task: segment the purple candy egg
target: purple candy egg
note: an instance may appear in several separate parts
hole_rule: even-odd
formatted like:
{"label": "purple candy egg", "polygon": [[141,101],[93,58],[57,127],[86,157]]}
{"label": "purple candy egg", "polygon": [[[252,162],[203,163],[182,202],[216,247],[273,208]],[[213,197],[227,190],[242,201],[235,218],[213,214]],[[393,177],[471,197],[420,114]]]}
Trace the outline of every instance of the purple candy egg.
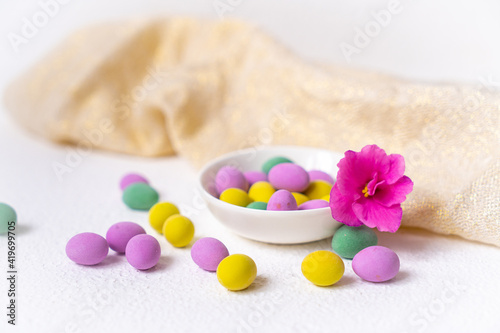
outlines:
{"label": "purple candy egg", "polygon": [[112,225],[108,230],[106,235],[106,239],[111,249],[119,253],[125,253],[126,247],[130,239],[139,234],[146,234],[145,230],[139,225],[135,223],[131,222],[119,222]]}
{"label": "purple candy egg", "polygon": [[329,207],[329,203],[327,201],[320,199],[314,199],[316,200],[312,200],[305,202],[298,207],[298,210],[305,210],[316,209],[320,208]]}
{"label": "purple candy egg", "polygon": [[132,184],[140,182],[144,183],[149,184],[149,181],[145,178],[142,176],[138,174],[131,173],[126,175],[121,179],[120,184],[120,189],[123,190],[128,186]]}
{"label": "purple candy egg", "polygon": [[87,232],[85,233],[81,233],[74,236],[69,240],[66,246],[66,253],[69,258],[76,263],[82,265],[96,265],[105,259],[108,253],[108,242],[101,236],[94,233]]}
{"label": "purple candy egg", "polygon": [[215,183],[218,196],[225,190],[229,188],[238,188],[244,191],[248,191],[248,183],[245,177],[241,171],[234,167],[230,166],[225,166],[220,168],[215,177]]}
{"label": "purple candy egg", "polygon": [[277,190],[271,197],[267,205],[267,210],[278,211],[282,211],[297,210],[297,204],[295,199],[291,193],[286,190]]}
{"label": "purple candy egg", "polygon": [[257,182],[262,181],[267,181],[267,174],[261,171],[249,171],[244,173],[244,177],[245,177],[249,185],[250,186]]}
{"label": "purple candy egg", "polygon": [[209,237],[205,237],[200,239],[193,244],[191,251],[191,256],[194,262],[201,268],[207,271],[216,271],[219,264],[223,259],[229,255],[228,250],[224,244],[218,240],[214,238]]}
{"label": "purple candy egg", "polygon": [[327,182],[333,185],[335,182],[332,176],[327,173],[323,171],[317,170],[311,170],[308,172],[309,176],[310,182],[317,180],[322,180]]}
{"label": "purple candy egg", "polygon": [[126,247],[125,255],[129,263],[135,268],[139,270],[146,270],[151,268],[157,264],[161,255],[161,248],[159,242],[153,236],[145,234],[139,234],[130,239]]}
{"label": "purple candy egg", "polygon": [[355,273],[364,280],[372,282],[382,282],[387,281],[395,277],[399,271],[400,267],[400,260],[396,253],[390,249],[382,246],[371,246],[362,250],[355,255],[352,261],[352,267]]}
{"label": "purple candy egg", "polygon": [[291,192],[302,192],[308,187],[309,183],[309,176],[307,172],[300,166],[292,163],[282,163],[275,166],[269,171],[268,178],[269,182],[277,189],[284,189]]}

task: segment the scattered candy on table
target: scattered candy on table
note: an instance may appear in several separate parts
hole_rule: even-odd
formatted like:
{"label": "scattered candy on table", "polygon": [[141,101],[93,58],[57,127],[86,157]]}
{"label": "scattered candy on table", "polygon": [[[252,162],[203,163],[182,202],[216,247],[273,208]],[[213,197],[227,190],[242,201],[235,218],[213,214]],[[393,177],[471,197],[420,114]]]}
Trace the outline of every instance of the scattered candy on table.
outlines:
{"label": "scattered candy on table", "polygon": [[343,224],[335,233],[332,239],[332,249],[340,256],[347,259],[352,259],[360,251],[368,247],[377,245],[378,239],[374,231],[366,226],[356,227],[351,227]]}
{"label": "scattered candy on table", "polygon": [[155,266],[158,262],[161,255],[161,248],[159,242],[153,236],[145,234],[139,234],[130,239],[126,247],[125,255],[128,262],[135,268],[139,270],[146,270],[151,268]]}
{"label": "scattered candy on table", "polygon": [[137,183],[142,183],[149,184],[149,182],[147,179],[140,175],[135,173],[131,173],[126,175],[121,179],[120,184],[120,188],[122,191],[127,187],[132,184]]}
{"label": "scattered candy on table", "polygon": [[257,275],[257,267],[254,261],[249,256],[242,254],[234,254],[227,257],[221,261],[217,268],[217,277],[221,285],[232,291],[239,291],[248,288],[254,281]]}
{"label": "scattered candy on table", "polygon": [[161,202],[156,204],[150,209],[149,214],[149,222],[152,227],[159,233],[163,233],[163,226],[166,220],[171,216],[176,214],[180,214],[179,208],[173,204],[169,202]]}
{"label": "scattered candy on table", "polygon": [[163,226],[163,234],[169,243],[176,247],[184,247],[188,245],[192,240],[194,236],[195,229],[193,224],[190,219],[186,217],[179,214],[176,214],[169,217],[165,222]]}
{"label": "scattered candy on table", "polygon": [[304,259],[301,268],[303,274],[306,279],[318,286],[329,286],[338,282],[343,276],[345,268],[344,264],[341,258],[333,252],[321,250],[310,253]]}
{"label": "scattered candy on table", "polygon": [[8,232],[9,231],[9,227],[14,228],[17,223],[17,215],[14,209],[10,206],[4,203],[0,203],[0,234],[4,234]]}
{"label": "scattered candy on table", "polygon": [[126,247],[131,238],[139,234],[146,234],[146,231],[139,225],[135,223],[131,222],[119,222],[112,225],[108,230],[106,234],[106,239],[110,248],[118,253],[125,253]]}
{"label": "scattered candy on table", "polygon": [[201,268],[207,271],[215,272],[220,262],[229,255],[229,252],[225,245],[220,241],[214,238],[209,237],[205,237],[200,239],[194,243],[191,249],[191,256],[194,262]]}
{"label": "scattered candy on table", "polygon": [[89,232],[81,233],[74,236],[69,240],[66,246],[66,253],[69,258],[76,263],[82,265],[95,265],[103,261],[106,257],[108,253],[108,243],[103,237],[97,234]]}
{"label": "scattered candy on table", "polygon": [[367,281],[374,282],[384,282],[393,278],[398,274],[400,267],[400,260],[396,253],[390,249],[382,246],[371,246],[362,250],[355,255],[352,262],[352,267],[355,273],[361,278]]}
{"label": "scattered candy on table", "polygon": [[149,185],[145,183],[138,182],[127,186],[123,192],[122,198],[124,203],[130,208],[136,210],[149,210],[152,206],[158,202],[159,196],[156,190],[155,190]]}

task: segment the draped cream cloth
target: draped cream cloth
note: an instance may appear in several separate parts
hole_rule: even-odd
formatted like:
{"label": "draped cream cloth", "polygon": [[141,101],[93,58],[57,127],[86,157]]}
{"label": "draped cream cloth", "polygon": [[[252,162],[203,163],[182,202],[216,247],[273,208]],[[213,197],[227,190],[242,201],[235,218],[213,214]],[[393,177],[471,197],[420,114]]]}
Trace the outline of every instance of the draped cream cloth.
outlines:
{"label": "draped cream cloth", "polygon": [[235,21],[208,21],[181,18],[159,20],[124,22],[97,25],[75,33],[9,87],[5,93],[6,105],[16,119],[29,130],[56,142],[77,144],[82,149],[93,148],[147,156],[182,154],[199,166],[211,158],[236,149],[264,144],[285,144],[324,147],[335,151],[358,150],[367,144],[375,143],[387,151],[405,156],[408,176],[414,180],[415,188],[404,205],[403,225],[425,228],[439,233],[459,235],[466,238],[500,246],[499,135],[500,93],[484,87],[413,83],[380,74],[306,62],[254,27]]}

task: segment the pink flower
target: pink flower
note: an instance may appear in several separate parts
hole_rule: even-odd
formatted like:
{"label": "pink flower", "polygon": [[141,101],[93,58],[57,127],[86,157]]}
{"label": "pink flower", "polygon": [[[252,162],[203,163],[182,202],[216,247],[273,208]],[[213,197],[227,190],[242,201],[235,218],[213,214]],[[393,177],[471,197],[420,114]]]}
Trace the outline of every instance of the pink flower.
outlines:
{"label": "pink flower", "polygon": [[349,226],[360,226],[365,225],[371,228],[375,227],[381,231],[396,232],[400,226],[402,217],[401,203],[405,201],[407,196],[413,189],[413,183],[410,178],[404,175],[405,165],[404,158],[398,154],[387,155],[384,150],[375,145],[367,145],[358,153],[350,150],[345,152],[345,156],[338,164],[339,169],[336,182],[333,187],[330,196],[330,206],[333,218],[338,221]]}

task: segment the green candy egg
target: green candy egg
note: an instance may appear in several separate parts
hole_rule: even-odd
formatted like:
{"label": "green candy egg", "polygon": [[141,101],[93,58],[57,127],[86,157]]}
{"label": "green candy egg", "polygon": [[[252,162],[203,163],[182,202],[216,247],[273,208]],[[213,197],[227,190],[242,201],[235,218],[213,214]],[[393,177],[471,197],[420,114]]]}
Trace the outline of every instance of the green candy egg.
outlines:
{"label": "green candy egg", "polygon": [[136,210],[148,210],[154,205],[158,202],[159,198],[157,191],[152,188],[152,187],[145,183],[135,183],[126,187],[123,192],[122,199],[125,204],[130,208]]}
{"label": "green candy egg", "polygon": [[344,225],[337,230],[334,235],[332,241],[332,247],[335,252],[342,257],[347,259],[351,259],[360,251],[368,247],[377,245],[378,239],[374,231],[366,226],[354,227]]}
{"label": "green candy egg", "polygon": [[267,174],[268,174],[271,169],[275,166],[282,163],[295,163],[286,157],[278,156],[270,159],[265,162],[262,167],[262,171]]}
{"label": "green candy egg", "polygon": [[8,232],[9,230],[9,226],[14,227],[17,222],[17,215],[14,209],[10,206],[6,204],[2,203],[0,203],[0,234],[4,234]]}
{"label": "green candy egg", "polygon": [[267,210],[267,203],[263,202],[255,201],[246,206],[248,208],[256,209],[261,210]]}

